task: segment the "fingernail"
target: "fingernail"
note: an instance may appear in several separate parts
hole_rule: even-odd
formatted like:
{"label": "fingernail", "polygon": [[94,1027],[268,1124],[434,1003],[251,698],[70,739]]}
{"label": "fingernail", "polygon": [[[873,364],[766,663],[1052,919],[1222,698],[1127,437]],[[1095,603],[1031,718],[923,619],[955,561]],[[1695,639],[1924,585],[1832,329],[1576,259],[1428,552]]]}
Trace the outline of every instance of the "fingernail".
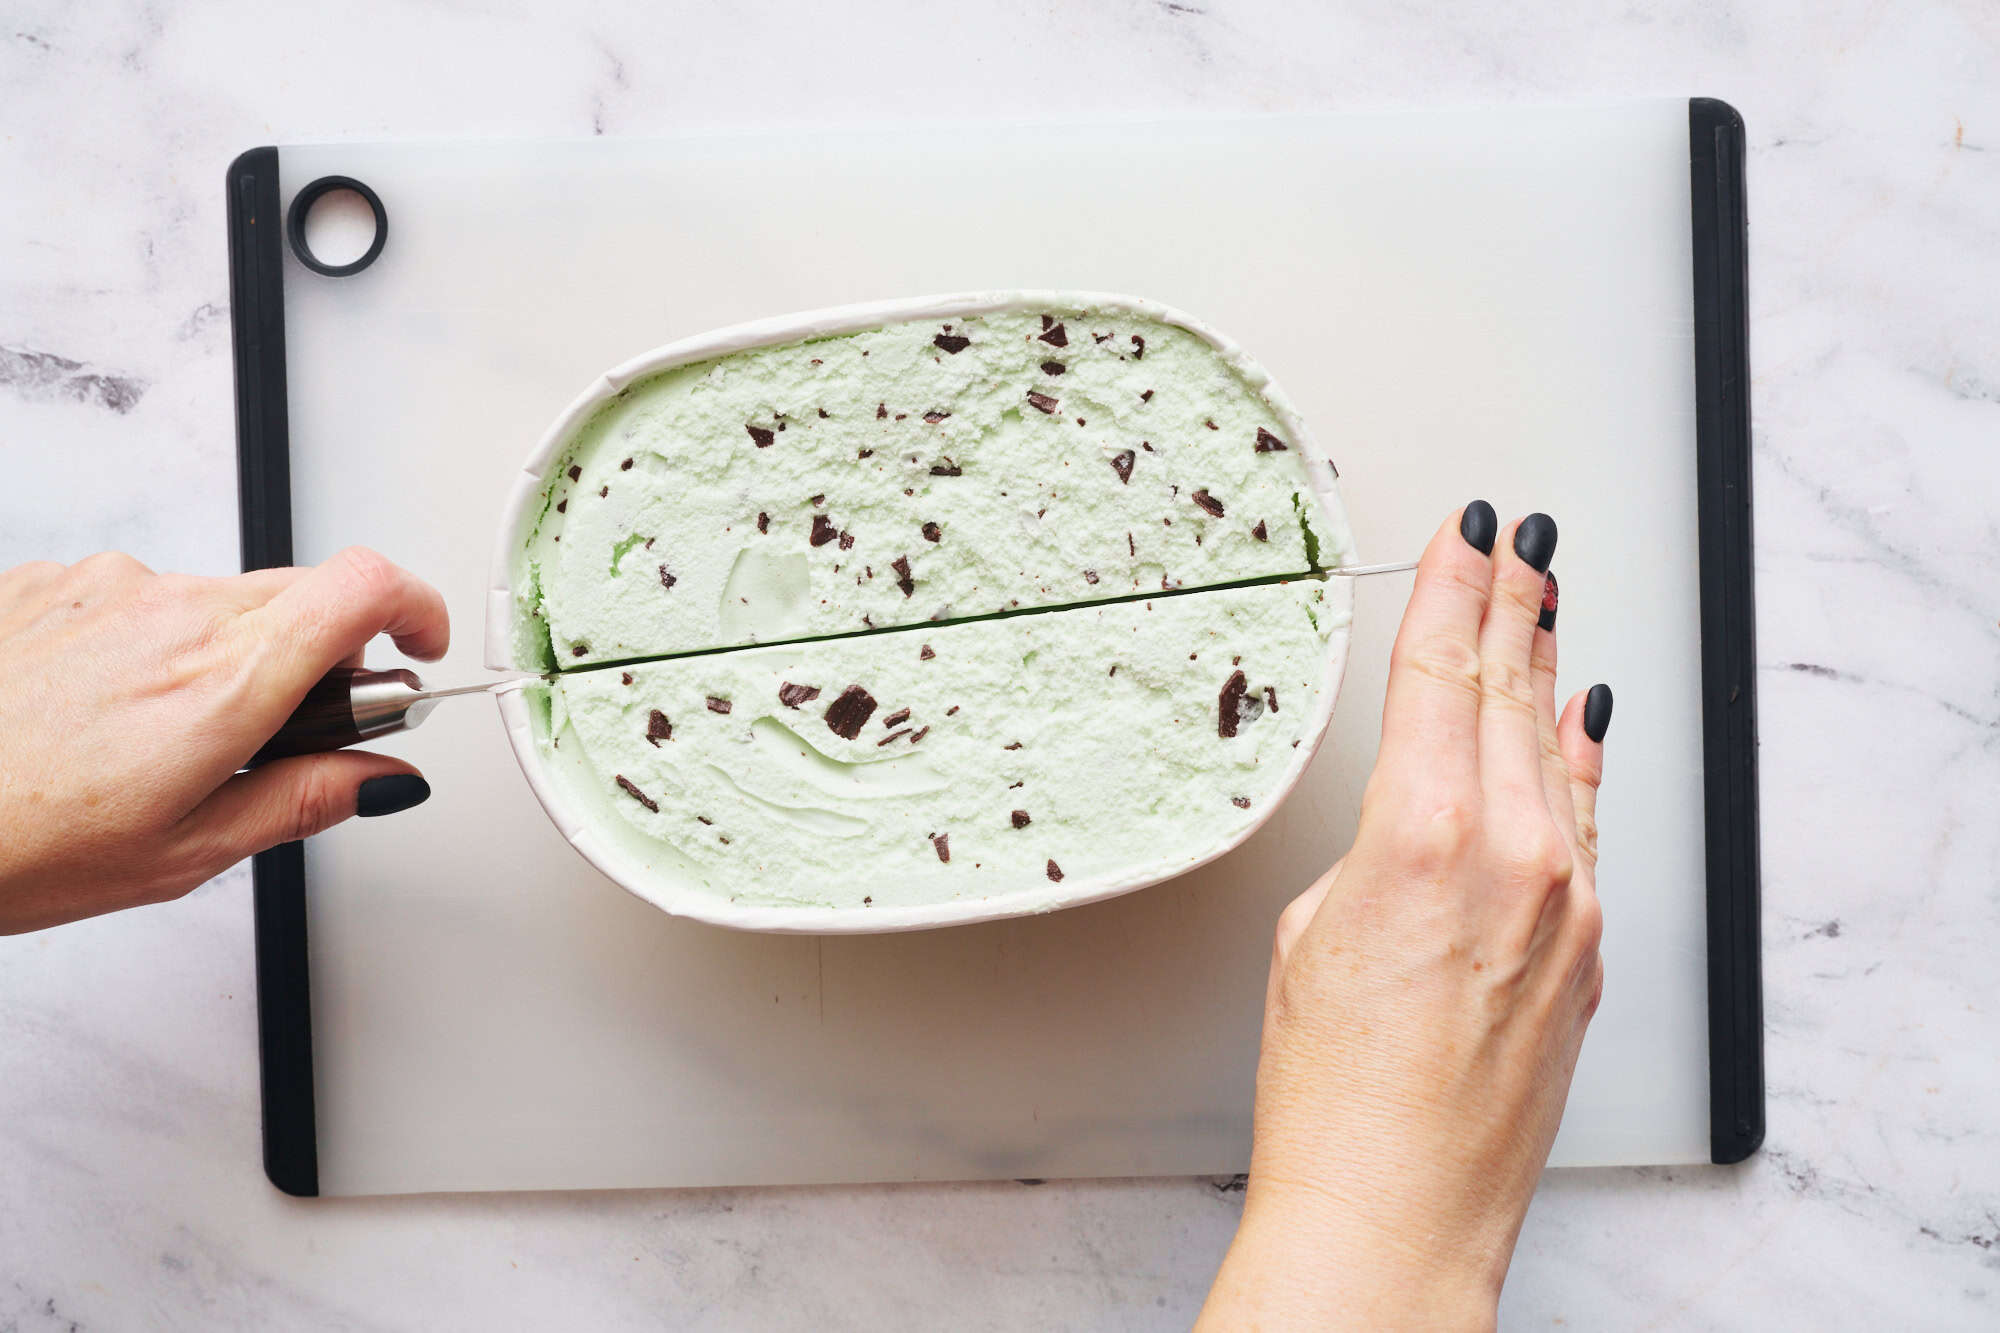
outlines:
{"label": "fingernail", "polygon": [[431,788],[424,778],[416,774],[393,774],[365,779],[358,789],[356,814],[361,817],[377,817],[401,812],[424,802],[431,795]]}
{"label": "fingernail", "polygon": [[1550,571],[1546,576],[1538,625],[1542,630],[1553,631],[1555,626],[1558,607],[1559,588],[1556,576]]}
{"label": "fingernail", "polygon": [[1555,521],[1546,514],[1537,512],[1529,515],[1518,526],[1514,542],[1514,553],[1538,572],[1547,572],[1557,545],[1558,534]]}
{"label": "fingernail", "polygon": [[1473,501],[1464,507],[1460,528],[1462,536],[1467,543],[1482,554],[1490,556],[1497,536],[1498,524],[1496,512],[1491,504],[1482,499]]}
{"label": "fingernail", "polygon": [[1613,709],[1613,692],[1607,684],[1595,684],[1589,691],[1584,704],[1583,725],[1586,734],[1593,742],[1602,743],[1611,721]]}

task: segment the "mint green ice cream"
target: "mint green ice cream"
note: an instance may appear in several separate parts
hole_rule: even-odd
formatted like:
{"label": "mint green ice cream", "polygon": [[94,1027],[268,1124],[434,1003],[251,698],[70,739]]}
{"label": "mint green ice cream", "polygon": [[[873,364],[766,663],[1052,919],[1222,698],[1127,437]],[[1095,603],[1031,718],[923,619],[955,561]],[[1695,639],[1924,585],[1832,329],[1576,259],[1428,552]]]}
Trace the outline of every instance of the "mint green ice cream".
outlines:
{"label": "mint green ice cream", "polygon": [[746,351],[659,373],[627,387],[586,422],[550,470],[543,515],[520,549],[515,602],[520,664],[563,669],[749,643],[769,643],[1305,572],[1342,563],[1348,547],[1313,499],[1303,451],[1240,364],[1185,329],[1126,312],[1052,308],[918,322]]}
{"label": "mint green ice cream", "polygon": [[611,820],[635,831],[648,874],[744,902],[872,909],[1001,897],[1059,883],[1085,897],[1093,883],[1131,882],[1140,868],[1162,877],[1201,861],[1263,819],[1313,748],[1334,681],[1330,640],[1347,632],[1347,589],[1307,579],[1170,596],[569,673],[532,687],[543,761],[573,787],[568,797],[595,825]]}

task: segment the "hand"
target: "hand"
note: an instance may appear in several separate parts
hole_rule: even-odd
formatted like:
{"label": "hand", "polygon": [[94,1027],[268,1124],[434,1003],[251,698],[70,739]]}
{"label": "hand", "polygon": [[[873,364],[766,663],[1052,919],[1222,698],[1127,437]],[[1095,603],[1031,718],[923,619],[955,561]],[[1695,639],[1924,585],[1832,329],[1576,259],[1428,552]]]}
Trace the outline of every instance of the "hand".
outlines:
{"label": "hand", "polygon": [[1477,501],[1443,527],[1425,552],[1392,658],[1380,749],[1350,853],[1283,913],[1276,934],[1257,1087],[1253,1157],[1243,1220],[1203,1316],[1215,1326],[1490,1326],[1519,1229],[1559,1123],[1584,1031],[1602,993],[1595,809],[1611,697],[1602,685],[1554,710],[1554,522],[1537,514],[1497,535],[1493,508]]}
{"label": "hand", "polygon": [[329,668],[360,663],[363,648],[377,633],[388,633],[408,655],[435,661],[449,644],[448,614],[439,592],[370,551],[354,547],[315,568],[280,568],[217,579],[153,573],[127,555],[103,553],[69,566],[30,563],[0,576],[0,933],[13,933],[179,896],[257,850],[313,834],[355,814],[364,797],[376,814],[406,808],[429,793],[414,769],[398,760],[353,750],[293,758],[238,772]]}

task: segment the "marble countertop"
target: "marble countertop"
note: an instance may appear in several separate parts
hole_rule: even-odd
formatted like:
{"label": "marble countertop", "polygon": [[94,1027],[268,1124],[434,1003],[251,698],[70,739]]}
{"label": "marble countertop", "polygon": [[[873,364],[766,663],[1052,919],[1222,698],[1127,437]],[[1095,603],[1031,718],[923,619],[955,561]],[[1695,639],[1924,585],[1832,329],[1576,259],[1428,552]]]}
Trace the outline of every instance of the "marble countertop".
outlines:
{"label": "marble countertop", "polygon": [[[1734,102],[1749,123],[1770,1135],[1742,1168],[1567,1171],[1546,1180],[1527,1223],[1502,1310],[1510,1327],[1990,1327],[2000,1319],[2000,969],[2000,447],[2000,17],[1982,3],[1692,6],[1678,18],[1635,6],[1604,23],[1580,0],[1545,7],[1539,29],[1509,7],[1417,6],[1385,19],[1354,5],[1096,0],[1066,5],[610,5],[588,22],[509,0],[473,6],[382,0],[311,14],[246,3],[76,5],[16,0],[0,24],[0,372],[0,565],[123,547],[155,566],[224,573],[237,564],[221,171],[251,144],[337,138],[647,134],[697,127],[868,120],[933,107],[963,118],[1156,110],[1283,110],[1706,94]],[[248,877],[240,868],[180,903],[0,944],[0,1329],[341,1327],[1176,1327],[1192,1317],[1240,1212],[1241,1188],[1213,1180],[433,1197],[300,1203],[275,1193],[260,1175]]]}

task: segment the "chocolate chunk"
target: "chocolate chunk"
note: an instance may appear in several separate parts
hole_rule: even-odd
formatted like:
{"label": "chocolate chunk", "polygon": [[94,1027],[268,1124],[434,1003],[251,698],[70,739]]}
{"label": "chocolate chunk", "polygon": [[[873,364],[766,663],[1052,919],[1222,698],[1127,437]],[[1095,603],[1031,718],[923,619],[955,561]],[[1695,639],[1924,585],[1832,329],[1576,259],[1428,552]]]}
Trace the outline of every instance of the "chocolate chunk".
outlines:
{"label": "chocolate chunk", "polygon": [[826,498],[823,492],[810,497],[810,502],[812,506],[817,507],[822,506]]}
{"label": "chocolate chunk", "polygon": [[1195,490],[1191,497],[1194,503],[1206,512],[1215,517],[1224,517],[1225,510],[1222,502],[1209,494],[1205,488]]}
{"label": "chocolate chunk", "polygon": [[921,741],[928,733],[931,728],[927,725],[910,735],[910,743],[913,745]]}
{"label": "chocolate chunk", "polygon": [[1260,453],[1287,451],[1288,447],[1285,442],[1264,428],[1260,427],[1257,432],[1254,451]]}
{"label": "chocolate chunk", "polygon": [[933,338],[933,344],[948,354],[955,355],[970,345],[970,339],[964,336],[941,333]]}
{"label": "chocolate chunk", "polygon": [[1141,448],[1149,453],[1156,452],[1151,445],[1149,441],[1142,441]]}
{"label": "chocolate chunk", "polygon": [[672,740],[672,728],[669,720],[661,710],[653,709],[649,714],[646,734],[646,738],[656,749],[661,740]]}
{"label": "chocolate chunk", "polygon": [[1242,796],[1236,796],[1231,798],[1231,804],[1239,808],[1248,809],[1251,805],[1251,801],[1248,797]]}
{"label": "chocolate chunk", "polygon": [[621,675],[622,684],[629,686],[633,683],[634,678],[631,672],[623,672]]}
{"label": "chocolate chunk", "polygon": [[872,456],[874,451],[869,448],[863,448],[858,451],[857,458],[861,459],[865,459]]}
{"label": "chocolate chunk", "polygon": [[1062,870],[1053,859],[1047,859],[1045,875],[1053,882],[1061,882],[1064,877]]}
{"label": "chocolate chunk", "polygon": [[555,508],[558,513],[566,513],[567,502],[566,498],[558,502]]}
{"label": "chocolate chunk", "polygon": [[1223,738],[1234,738],[1237,734],[1248,686],[1245,675],[1239,668],[1230,675],[1221,689],[1218,699],[1218,735]]}
{"label": "chocolate chunk", "polygon": [[657,813],[659,808],[656,802],[645,794],[638,786],[622,775],[616,775],[615,780],[618,786],[630,795],[651,812]]}
{"label": "chocolate chunk", "polygon": [[825,514],[815,514],[812,518],[809,542],[814,547],[822,546],[837,539],[839,531]]}
{"label": "chocolate chunk", "polygon": [[863,900],[864,905],[872,905],[872,895],[866,895]]}
{"label": "chocolate chunk", "polygon": [[1260,542],[1268,542],[1268,530],[1265,522],[1261,519],[1251,531],[1251,535]]}
{"label": "chocolate chunk", "polygon": [[881,723],[888,728],[895,728],[908,721],[912,711],[908,708],[902,708],[884,717]]}
{"label": "chocolate chunk", "polygon": [[1055,347],[1067,347],[1066,326],[1062,323],[1056,323],[1045,328],[1043,332],[1038,335],[1040,341]]}
{"label": "chocolate chunk", "polygon": [[1269,711],[1275,714],[1279,711],[1279,707],[1274,687],[1268,686],[1264,690],[1264,696]]}
{"label": "chocolate chunk", "polygon": [[588,645],[583,643],[578,643],[572,646],[573,656],[582,656],[587,654],[589,650]]}
{"label": "chocolate chunk", "polygon": [[829,419],[829,413],[823,408],[817,408],[817,414],[820,419]]}
{"label": "chocolate chunk", "polygon": [[778,423],[777,430],[782,433],[787,428],[787,423],[783,418],[778,418]]}
{"label": "chocolate chunk", "polygon": [[712,826],[714,821],[706,816],[698,815],[696,817],[699,822],[707,826]]}
{"label": "chocolate chunk", "polygon": [[1095,585],[1100,581],[1099,576],[1095,570],[1083,570],[1083,576],[1088,584]]}
{"label": "chocolate chunk", "polygon": [[819,697],[821,690],[817,687],[786,682],[781,684],[779,691],[779,699],[784,706],[796,709],[803,703]]}
{"label": "chocolate chunk", "polygon": [[756,447],[761,448],[768,447],[774,443],[775,436],[774,432],[766,428],[746,424],[746,428]]}
{"label": "chocolate chunk", "polygon": [[914,589],[914,579],[907,555],[900,555],[891,562],[891,568],[896,572],[898,586],[903,592],[906,598],[912,596]]}
{"label": "chocolate chunk", "polygon": [[944,863],[949,863],[950,857],[948,842],[948,834],[931,834],[930,838],[940,861]]}
{"label": "chocolate chunk", "polygon": [[1204,423],[1209,430],[1219,430],[1219,426],[1211,419],[1206,419]]}
{"label": "chocolate chunk", "polygon": [[937,476],[961,476],[963,471],[962,467],[950,458],[946,456],[941,463],[931,466],[930,475]]}
{"label": "chocolate chunk", "polygon": [[876,419],[880,420],[889,417],[886,408],[886,403],[878,403],[878,409],[876,415]]}
{"label": "chocolate chunk", "polygon": [[934,409],[924,413],[923,420],[929,424],[937,424],[950,417],[950,412]]}
{"label": "chocolate chunk", "polygon": [[855,538],[848,532],[843,530],[839,535],[838,539],[839,549],[844,550],[852,549],[855,543]]}
{"label": "chocolate chunk", "polygon": [[920,648],[920,660],[930,660],[934,659],[936,655],[933,649],[927,643]]}
{"label": "chocolate chunk", "polygon": [[877,741],[878,748],[885,746],[909,733],[909,729],[905,728],[893,732]]}
{"label": "chocolate chunk", "polygon": [[826,723],[831,730],[845,739],[854,740],[877,707],[877,702],[860,684],[850,685],[829,707],[824,714]]}
{"label": "chocolate chunk", "polygon": [[608,496],[608,484],[600,487],[600,498],[604,498]]}
{"label": "chocolate chunk", "polygon": [[906,413],[896,413],[893,418],[894,420],[899,421],[906,419],[908,414]]}
{"label": "chocolate chunk", "polygon": [[731,713],[733,706],[731,700],[709,695],[706,699],[706,705],[709,711],[724,715]]}
{"label": "chocolate chunk", "polygon": [[1022,743],[1017,740],[1003,747],[1004,750],[1011,751],[1017,751],[1023,748]]}
{"label": "chocolate chunk", "polygon": [[1026,395],[1028,403],[1044,414],[1054,414],[1059,403],[1058,399],[1040,392],[1031,390]]}
{"label": "chocolate chunk", "polygon": [[573,482],[579,480],[581,472],[580,466],[572,465],[567,471],[567,475]]}
{"label": "chocolate chunk", "polygon": [[1026,810],[1016,809],[1011,812],[1012,828],[1019,829],[1029,826],[1031,819]]}
{"label": "chocolate chunk", "polygon": [[945,711],[947,717],[955,715],[960,709],[960,705],[954,705]]}
{"label": "chocolate chunk", "polygon": [[1130,336],[1130,341],[1134,347],[1134,360],[1142,359],[1145,351],[1145,340],[1142,336],[1134,334]]}
{"label": "chocolate chunk", "polygon": [[757,517],[757,526],[760,533],[767,533],[769,528],[769,516],[767,512],[760,511]]}
{"label": "chocolate chunk", "polygon": [[1136,451],[1127,449],[1111,457],[1109,461],[1122,484],[1128,484],[1136,461]]}
{"label": "chocolate chunk", "polygon": [[923,537],[930,542],[936,543],[941,541],[941,527],[935,522],[925,522],[921,529]]}
{"label": "chocolate chunk", "polygon": [[629,457],[620,462],[620,471],[630,470],[634,464],[634,459]]}
{"label": "chocolate chunk", "polygon": [[1131,533],[1128,530],[1128,554],[1136,559],[1136,547]]}
{"label": "chocolate chunk", "polygon": [[1041,363],[1040,368],[1047,376],[1061,376],[1066,370],[1064,363],[1054,360],[1049,360]]}
{"label": "chocolate chunk", "polygon": [[658,568],[659,575],[663,588],[670,590],[677,582],[676,576],[672,575],[663,563]]}
{"label": "chocolate chunk", "polygon": [[1141,402],[1149,402],[1155,391],[1150,389],[1141,392]]}
{"label": "chocolate chunk", "polygon": [[1081,417],[1076,418],[1076,422],[1080,427],[1087,425],[1086,419]]}
{"label": "chocolate chunk", "polygon": [[1055,319],[1050,315],[1045,313],[1040,316],[1041,325],[1041,329],[1045,331],[1052,327]]}

